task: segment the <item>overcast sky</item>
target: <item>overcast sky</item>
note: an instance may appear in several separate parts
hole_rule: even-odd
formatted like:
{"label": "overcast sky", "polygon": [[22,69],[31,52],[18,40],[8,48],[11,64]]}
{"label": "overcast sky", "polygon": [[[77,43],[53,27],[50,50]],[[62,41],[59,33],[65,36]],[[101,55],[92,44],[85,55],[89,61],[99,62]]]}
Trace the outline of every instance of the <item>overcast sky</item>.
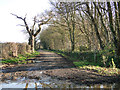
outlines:
{"label": "overcast sky", "polygon": [[44,12],[44,10],[49,9],[50,5],[49,6],[49,1],[47,0],[0,0],[0,42],[27,42],[27,38],[26,34],[21,31],[24,29],[24,28],[20,26],[16,26],[19,24],[23,24],[22,20],[20,20],[10,14],[11,13],[18,14],[16,15],[23,16],[24,18],[25,14],[27,14],[27,18],[30,20],[31,19],[32,21],[32,18],[36,15],[42,13],[40,12]]}

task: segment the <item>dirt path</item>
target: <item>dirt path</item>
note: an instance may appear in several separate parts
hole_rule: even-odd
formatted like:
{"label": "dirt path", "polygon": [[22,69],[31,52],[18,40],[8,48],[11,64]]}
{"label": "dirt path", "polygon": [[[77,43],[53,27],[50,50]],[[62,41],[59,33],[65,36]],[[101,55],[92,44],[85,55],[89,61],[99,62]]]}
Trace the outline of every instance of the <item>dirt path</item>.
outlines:
{"label": "dirt path", "polygon": [[72,63],[61,56],[54,53],[40,50],[41,54],[36,57],[35,59],[31,59],[31,63],[27,64],[15,65],[8,65],[10,66],[3,65],[2,70],[3,73],[0,74],[1,76],[1,80],[4,81],[10,79],[10,80],[14,80],[18,78],[19,77],[25,77],[35,79],[40,79],[42,75],[43,76],[47,76],[46,75],[50,76],[54,78],[63,79],[61,80],[66,80],[79,84],[91,84],[108,83],[119,82],[120,80],[120,78],[117,76],[104,76],[100,75],[93,71],[81,69],[76,68]]}

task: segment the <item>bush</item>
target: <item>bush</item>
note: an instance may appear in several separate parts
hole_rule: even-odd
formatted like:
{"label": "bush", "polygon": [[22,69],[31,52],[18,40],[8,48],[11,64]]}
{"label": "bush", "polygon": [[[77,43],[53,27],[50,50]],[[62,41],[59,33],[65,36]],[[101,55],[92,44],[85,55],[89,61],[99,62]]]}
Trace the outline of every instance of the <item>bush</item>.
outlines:
{"label": "bush", "polygon": [[19,56],[15,58],[11,58],[2,60],[3,65],[5,63],[8,64],[6,63],[19,64],[23,64],[27,62],[27,59],[31,59],[31,58],[35,57],[35,56],[40,54],[40,52],[35,52],[31,54],[29,53],[22,55],[17,55]]}
{"label": "bush", "polygon": [[31,53],[31,46],[30,45],[26,45],[26,52]]}
{"label": "bush", "polygon": [[105,49],[100,51],[99,53],[101,56],[102,57],[102,61],[105,67],[113,67],[113,63],[112,58],[114,60],[116,60],[116,61],[115,62],[116,63],[118,62],[116,62],[117,60],[116,59],[116,57],[115,50],[113,49],[105,48]]}
{"label": "bush", "polygon": [[19,43],[17,44],[18,48],[18,54],[22,54],[22,55],[26,53],[26,44],[24,43]]}
{"label": "bush", "polygon": [[17,47],[16,43],[3,43],[2,46],[2,57],[4,58],[17,57]]}
{"label": "bush", "polygon": [[30,46],[25,43],[18,43],[9,42],[5,43],[1,43],[3,44],[0,46],[2,46],[1,50],[1,54],[2,58],[6,59],[14,57],[18,57],[18,54],[22,54],[23,55],[27,53],[27,52],[30,53],[31,52],[30,47]]}
{"label": "bush", "polygon": [[79,49],[79,51],[88,51],[90,49],[86,46],[80,46]]}

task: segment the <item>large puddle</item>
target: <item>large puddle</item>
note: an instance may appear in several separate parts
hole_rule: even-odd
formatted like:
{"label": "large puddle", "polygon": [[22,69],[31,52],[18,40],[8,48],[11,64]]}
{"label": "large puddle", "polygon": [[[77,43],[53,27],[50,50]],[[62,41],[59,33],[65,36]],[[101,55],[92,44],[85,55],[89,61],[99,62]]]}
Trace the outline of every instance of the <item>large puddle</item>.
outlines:
{"label": "large puddle", "polygon": [[19,78],[15,81],[7,80],[3,82],[0,83],[0,89],[4,88],[2,89],[4,90],[6,88],[20,88],[21,90],[27,88],[35,88],[33,89],[40,88],[80,88],[87,89],[85,88],[89,89],[92,88],[90,89],[102,88],[106,88],[111,90],[115,90],[113,89],[118,88],[116,89],[120,88],[120,84],[115,84],[117,83],[111,84],[103,84],[105,85],[101,84],[89,85],[90,86],[85,85],[81,85],[75,84],[71,82],[62,80],[54,79],[53,79],[50,77],[43,77],[43,78],[39,80],[33,79],[28,79],[24,77],[20,77],[22,78]]}

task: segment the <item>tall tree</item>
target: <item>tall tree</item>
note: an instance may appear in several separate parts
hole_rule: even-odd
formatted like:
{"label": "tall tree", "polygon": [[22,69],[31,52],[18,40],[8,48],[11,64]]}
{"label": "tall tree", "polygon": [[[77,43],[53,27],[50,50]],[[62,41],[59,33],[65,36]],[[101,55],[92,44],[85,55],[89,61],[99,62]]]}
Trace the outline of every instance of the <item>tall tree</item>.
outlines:
{"label": "tall tree", "polygon": [[62,18],[59,18],[64,20],[64,23],[56,22],[57,23],[61,25],[61,26],[65,26],[68,30],[69,34],[69,38],[71,43],[71,51],[74,51],[75,47],[75,35],[76,23],[75,25],[76,21],[76,18],[75,20],[76,14],[76,6],[75,2],[68,3],[64,2],[54,2],[56,3],[51,2],[51,3],[54,7],[55,9],[55,13],[56,13]]}
{"label": "tall tree", "polygon": [[104,45],[102,40],[100,36],[100,34],[98,30],[98,25],[97,25],[95,17],[94,18],[90,11],[90,8],[88,3],[86,3],[86,5],[87,11],[86,11],[88,14],[90,18],[92,23],[94,26],[95,32],[99,42],[101,50],[102,49],[103,50],[104,49]]}
{"label": "tall tree", "polygon": [[113,41],[114,45],[117,51],[118,45],[118,40],[117,42],[116,32],[114,28],[113,20],[113,16],[111,8],[111,6],[110,2],[107,2],[108,14],[109,26],[110,29],[112,33]]}
{"label": "tall tree", "polygon": [[118,19],[117,17],[118,21],[117,20],[118,24],[118,31],[119,29],[118,34],[118,39],[119,37],[118,46],[118,54],[120,57],[120,0],[118,3],[117,1],[118,9]]}
{"label": "tall tree", "polygon": [[[50,12],[48,16],[50,17],[45,17],[45,18],[41,20],[37,19],[37,18],[35,15],[33,22],[33,24],[30,29],[30,25],[29,27],[26,20],[26,15],[24,18],[15,14],[12,14],[12,15],[17,17],[17,18],[22,20],[24,23],[25,28],[26,27],[27,32],[29,35],[29,45],[31,45],[31,49],[33,53],[35,48],[35,47],[34,43],[35,45],[35,40],[36,36],[40,33],[41,29],[41,26],[48,23],[48,22],[52,17],[49,15],[51,14]],[[38,29],[36,31],[35,27],[36,23],[38,25]]]}
{"label": "tall tree", "polygon": [[99,5],[100,5],[99,2],[97,6],[95,2],[93,2],[93,3],[97,10],[100,17],[100,20],[105,32],[105,37],[107,44],[109,41],[108,31],[106,25],[105,25],[102,13],[100,10]]}

